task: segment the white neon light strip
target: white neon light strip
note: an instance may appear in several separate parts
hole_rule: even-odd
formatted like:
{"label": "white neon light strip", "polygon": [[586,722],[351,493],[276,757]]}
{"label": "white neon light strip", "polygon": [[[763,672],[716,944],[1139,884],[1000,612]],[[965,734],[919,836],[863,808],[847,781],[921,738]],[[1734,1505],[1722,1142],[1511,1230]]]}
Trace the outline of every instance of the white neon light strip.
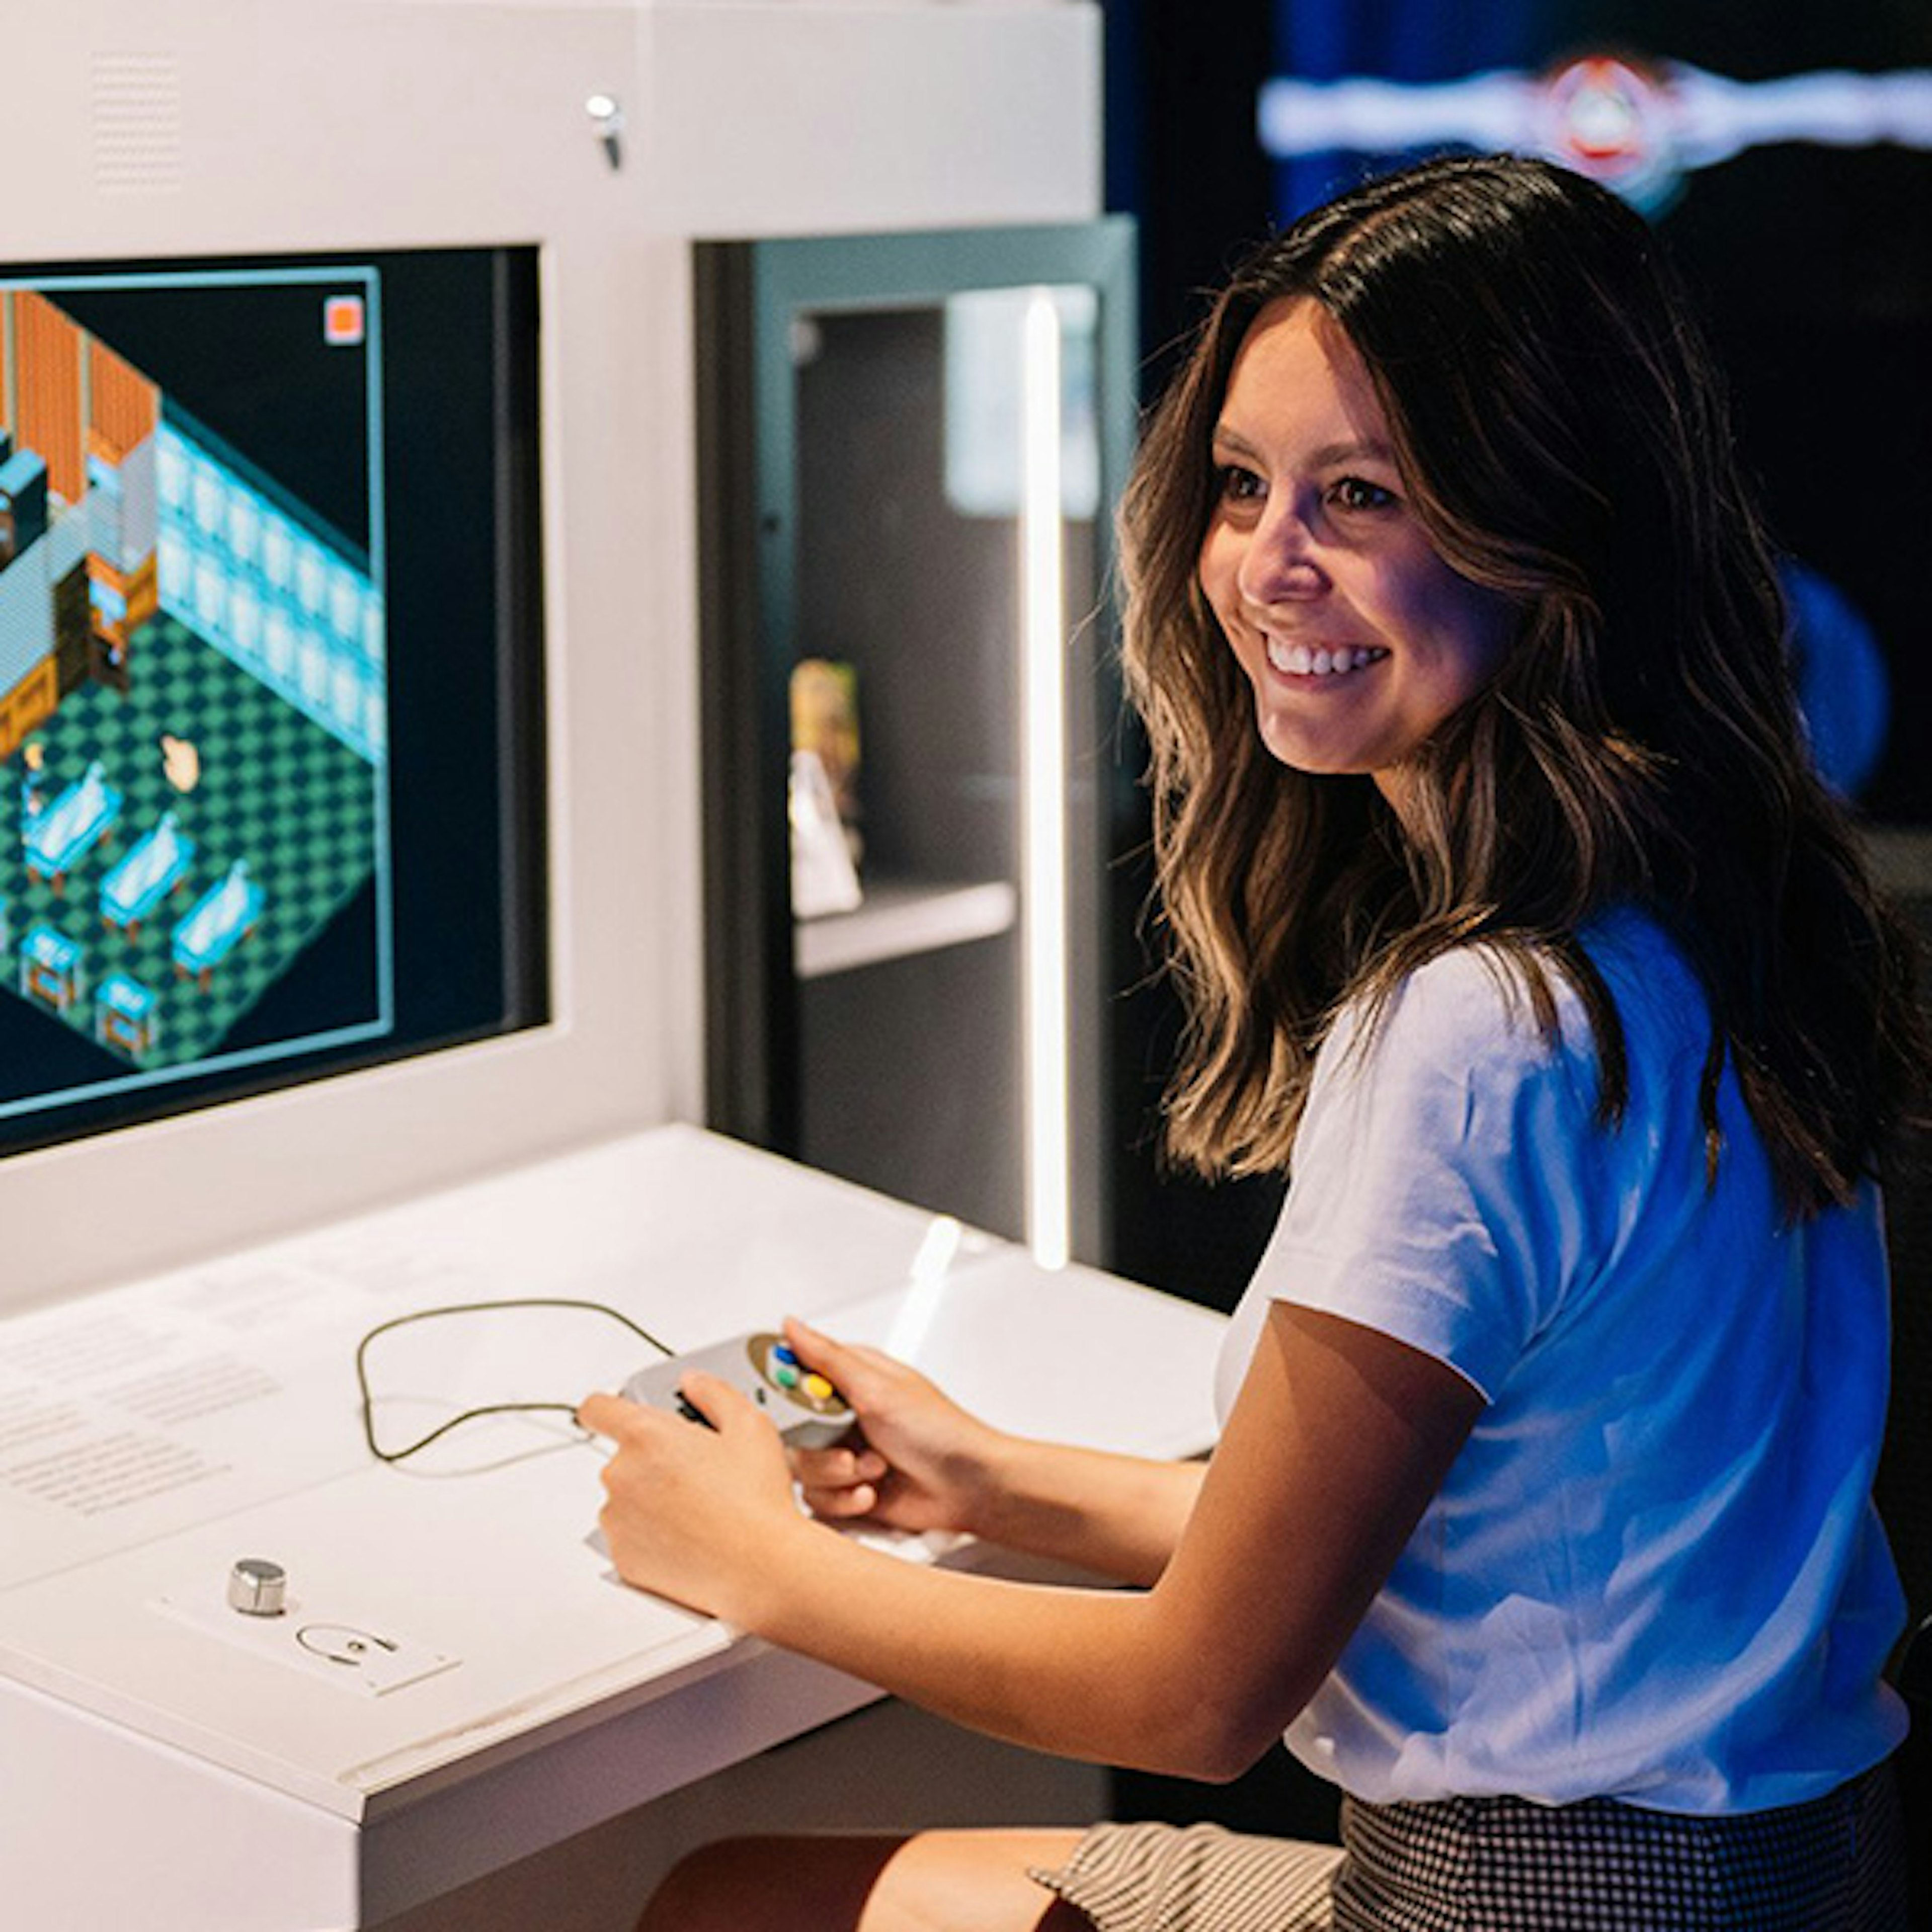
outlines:
{"label": "white neon light strip", "polygon": [[[1675,164],[1682,169],[1712,166],[1753,146],[1794,142],[1839,147],[1890,144],[1916,148],[1932,148],[1932,69],[1904,69],[1873,75],[1832,69],[1746,83],[1678,63],[1660,63],[1654,70],[1653,100]],[[1408,83],[1363,76],[1317,82],[1283,76],[1265,82],[1258,99],[1258,128],[1263,149],[1277,159],[1340,148],[1372,153],[1449,141],[1487,148],[1546,147],[1562,156],[1548,114],[1548,79],[1526,71],[1498,70],[1442,82]]]}
{"label": "white neon light strip", "polygon": [[1512,148],[1534,127],[1540,91],[1528,75],[1500,70],[1436,84],[1406,83],[1363,76],[1318,82],[1282,76],[1264,83],[1258,99],[1258,130],[1264,151],[1278,158],[1340,148],[1372,153],[1439,142],[1466,142],[1488,148]]}
{"label": "white neon light strip", "polygon": [[1676,136],[1686,166],[1706,166],[1726,160],[1752,146],[1793,142],[1846,148],[1888,144],[1920,148],[1932,147],[1932,70],[1902,70],[1873,76],[1826,70],[1754,82],[1741,82],[1694,69],[1674,69],[1669,93],[1679,117]]}
{"label": "white neon light strip", "polygon": [[1027,1241],[1035,1258],[1046,1267],[1062,1267],[1070,1257],[1067,958],[1068,956],[1067,860],[1064,798],[1065,725],[1060,328],[1058,307],[1049,290],[1039,290],[1028,298],[1022,330],[1022,488],[1019,525],[1022,692],[1022,857]]}

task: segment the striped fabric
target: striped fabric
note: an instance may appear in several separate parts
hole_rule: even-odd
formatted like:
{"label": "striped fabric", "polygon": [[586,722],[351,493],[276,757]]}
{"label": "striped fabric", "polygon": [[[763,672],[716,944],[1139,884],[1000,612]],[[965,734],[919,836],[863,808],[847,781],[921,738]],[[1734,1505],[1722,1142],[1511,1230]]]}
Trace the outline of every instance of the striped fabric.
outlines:
{"label": "striped fabric", "polygon": [[1333,1926],[1331,1902],[1334,1876],[1345,1855],[1338,1846],[1234,1834],[1214,1825],[1102,1824],[1087,1831],[1066,1865],[1057,1874],[1035,1870],[1030,1875],[1086,1915],[1102,1932],[1300,1932]]}
{"label": "striped fabric", "polygon": [[1771,1811],[1716,1819],[1656,1813],[1603,1799],[1557,1808],[1504,1797],[1378,1806],[1344,1802],[1342,1849],[1231,1834],[1213,1826],[1100,1825],[1089,1830],[1063,1870],[1032,1875],[1106,1932],[1907,1932],[1901,1821],[1890,1766],[1882,1766],[1822,1799]]}

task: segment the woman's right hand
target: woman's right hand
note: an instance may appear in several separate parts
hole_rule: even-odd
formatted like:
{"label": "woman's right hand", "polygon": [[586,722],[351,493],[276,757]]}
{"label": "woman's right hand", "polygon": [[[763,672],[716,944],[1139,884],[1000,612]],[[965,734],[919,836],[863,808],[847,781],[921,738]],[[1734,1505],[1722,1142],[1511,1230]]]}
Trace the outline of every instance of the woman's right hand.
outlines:
{"label": "woman's right hand", "polygon": [[794,1318],[784,1323],[786,1336],[803,1364],[833,1382],[857,1418],[857,1433],[849,1441],[832,1447],[792,1451],[791,1466],[807,1504],[819,1517],[833,1522],[864,1522],[909,1532],[973,1532],[983,1522],[1000,1448],[1008,1439],[953,1402],[923,1375],[882,1351],[862,1345],[840,1343]]}

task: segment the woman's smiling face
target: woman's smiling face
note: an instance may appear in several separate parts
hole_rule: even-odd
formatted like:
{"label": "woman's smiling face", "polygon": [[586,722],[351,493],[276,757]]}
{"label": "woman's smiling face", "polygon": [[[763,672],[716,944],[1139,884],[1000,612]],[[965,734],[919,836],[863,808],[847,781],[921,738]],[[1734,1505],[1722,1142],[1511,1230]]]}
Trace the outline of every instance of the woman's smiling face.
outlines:
{"label": "woman's smiling face", "polygon": [[1218,494],[1198,560],[1200,585],[1255,693],[1257,724],[1268,749],[1283,764],[1313,774],[1367,773],[1400,811],[1403,762],[1442,722],[1485,686],[1502,661],[1515,627],[1508,601],[1460,576],[1438,554],[1405,496],[1384,413],[1365,364],[1338,326],[1312,302],[1270,304],[1254,320],[1235,358],[1212,440]]}

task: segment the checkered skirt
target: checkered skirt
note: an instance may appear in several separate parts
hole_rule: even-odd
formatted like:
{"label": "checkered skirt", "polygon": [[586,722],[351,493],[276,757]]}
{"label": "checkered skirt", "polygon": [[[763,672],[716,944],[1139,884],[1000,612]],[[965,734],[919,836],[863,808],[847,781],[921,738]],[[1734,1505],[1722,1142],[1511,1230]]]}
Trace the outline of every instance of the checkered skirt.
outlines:
{"label": "checkered skirt", "polygon": [[1908,1932],[1901,1823],[1892,1767],[1883,1765],[1824,1798],[1790,1808],[1719,1818],[1660,1814],[1604,1799],[1555,1808],[1504,1797],[1377,1806],[1344,1802],[1342,1848],[1234,1834],[1211,1826],[1099,1825],[1086,1833],[1065,1868],[1033,1875],[1106,1932]]}

